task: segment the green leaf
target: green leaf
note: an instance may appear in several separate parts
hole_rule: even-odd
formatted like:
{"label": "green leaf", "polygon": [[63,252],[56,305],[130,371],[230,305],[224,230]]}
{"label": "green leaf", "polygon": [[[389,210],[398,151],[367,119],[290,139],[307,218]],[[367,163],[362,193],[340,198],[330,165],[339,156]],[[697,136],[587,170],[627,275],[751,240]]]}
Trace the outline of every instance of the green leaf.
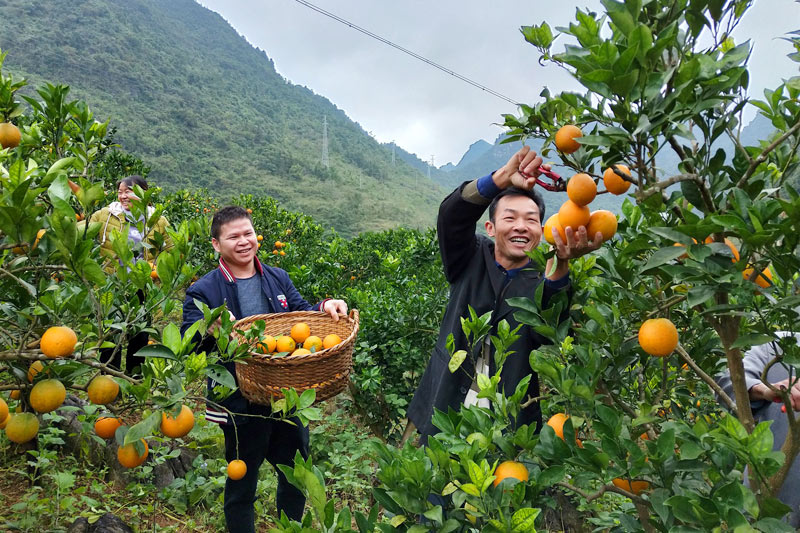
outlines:
{"label": "green leaf", "polygon": [[314,388],[309,388],[304,391],[300,396],[297,405],[298,409],[305,409],[313,405],[316,396],[316,392]]}
{"label": "green leaf", "polygon": [[662,248],[658,250],[650,257],[645,265],[640,271],[644,272],[663,265],[679,257],[685,253],[685,249],[683,247],[669,246],[671,247]]}
{"label": "green leaf", "polygon": [[768,343],[775,340],[774,336],[763,334],[757,334],[740,335],[737,339],[731,346],[731,348],[748,348]]}
{"label": "green leaf", "polygon": [[691,307],[693,307],[704,303],[713,297],[717,290],[717,287],[707,286],[699,286],[690,288],[687,295],[687,304]]}
{"label": "green leaf", "polygon": [[466,358],[467,354],[466,350],[458,350],[452,355],[448,364],[448,368],[451,373],[455,373],[460,367]]}
{"label": "green leaf", "polygon": [[512,517],[511,524],[513,533],[536,533],[535,524],[535,520],[540,513],[540,509],[530,508],[523,508],[515,512]]}
{"label": "green leaf", "polygon": [[230,389],[236,389],[237,387],[235,379],[228,370],[228,369],[221,365],[210,365],[205,370],[205,375],[214,381]]}
{"label": "green leaf", "polygon": [[620,31],[625,36],[629,35],[635,27],[635,22],[633,17],[624,3],[619,2],[612,0],[601,0],[601,2],[606,9],[609,17],[613,23]]}
{"label": "green leaf", "polygon": [[153,344],[145,346],[136,352],[137,356],[149,358],[159,358],[177,361],[178,359],[172,350],[161,344]]}
{"label": "green leaf", "polygon": [[170,349],[174,353],[180,353],[182,345],[182,339],[179,328],[176,324],[171,322],[172,323],[167,324],[162,332],[162,344]]}
{"label": "green leaf", "polygon": [[644,24],[640,24],[629,34],[628,38],[629,46],[636,47],[637,51],[636,57],[640,65],[643,67],[647,67],[646,57],[648,51],[652,48],[653,42],[652,32],[648,26]]}
{"label": "green leaf", "polygon": [[480,492],[478,488],[475,484],[471,483],[462,484],[459,488],[465,493],[473,496],[480,497]]}
{"label": "green leaf", "polygon": [[124,444],[126,445],[138,441],[155,433],[156,428],[158,428],[161,422],[161,412],[159,411],[153,413],[144,420],[131,427],[125,435]]}

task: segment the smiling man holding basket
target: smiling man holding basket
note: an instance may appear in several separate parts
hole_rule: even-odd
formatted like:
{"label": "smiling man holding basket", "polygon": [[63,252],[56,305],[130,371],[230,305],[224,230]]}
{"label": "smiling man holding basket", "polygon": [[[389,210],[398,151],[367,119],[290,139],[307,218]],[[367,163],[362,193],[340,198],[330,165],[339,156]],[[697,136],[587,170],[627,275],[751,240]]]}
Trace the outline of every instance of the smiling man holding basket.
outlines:
{"label": "smiling man holding basket", "polygon": [[[335,322],[349,310],[343,300],[327,299],[313,306],[301,296],[284,270],[263,264],[257,257],[258,243],[250,214],[244,208],[229,205],[216,213],[211,224],[212,244],[220,256],[219,267],[202,277],[187,290],[183,311],[182,333],[203,316],[202,312],[195,304],[195,298],[212,308],[225,304],[235,319],[261,314],[311,310],[327,312]],[[275,467],[278,477],[276,504],[278,512],[284,511],[290,519],[301,520],[305,503],[304,495],[289,482],[278,468],[278,464],[292,465],[297,451],[308,458],[309,430],[293,418],[294,424],[271,417],[271,407],[251,403],[237,390],[229,397],[217,403],[232,413],[257,416],[234,416],[210,403],[206,413],[207,420],[219,423],[225,436],[225,455],[228,462],[238,458],[245,462],[248,470],[241,480],[226,480],[224,511],[228,530],[236,533],[254,532],[255,514],[254,510],[259,468],[265,459]],[[198,350],[215,351],[214,338],[209,337]],[[209,382],[208,399],[215,401],[213,382]],[[234,362],[225,364],[235,377]]]}

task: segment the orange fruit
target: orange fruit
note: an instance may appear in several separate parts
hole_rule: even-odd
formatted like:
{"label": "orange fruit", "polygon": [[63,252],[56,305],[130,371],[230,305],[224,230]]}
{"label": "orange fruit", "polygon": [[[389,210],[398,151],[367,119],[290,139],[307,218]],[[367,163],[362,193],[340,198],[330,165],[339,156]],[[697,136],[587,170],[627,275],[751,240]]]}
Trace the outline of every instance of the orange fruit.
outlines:
{"label": "orange fruit", "polygon": [[6,402],[3,398],[0,398],[0,422],[3,422],[7,418],[9,414],[9,410],[8,406]]}
{"label": "orange fruit", "polygon": [[527,468],[521,463],[514,461],[505,461],[497,466],[494,475],[496,478],[493,483],[493,486],[497,487],[504,479],[513,478],[523,482],[529,481],[529,474]]}
{"label": "orange fruit", "polygon": [[195,421],[193,413],[189,407],[182,405],[179,414],[175,417],[162,410],[162,417],[160,428],[161,433],[170,438],[179,438],[188,434],[193,428]]}
{"label": "orange fruit", "polygon": [[5,428],[7,425],[12,416],[10,413],[9,414],[5,419],[1,420],[0,421],[0,430],[5,429]]}
{"label": "orange fruit", "polygon": [[259,243],[263,241],[263,235],[259,235],[261,234],[257,235],[257,240]]}
{"label": "orange fruit", "polygon": [[248,214],[252,214],[252,210],[251,208],[247,208],[246,210]]}
{"label": "orange fruit", "polygon": [[119,392],[119,385],[111,377],[104,375],[99,375],[90,382],[87,388],[88,397],[91,403],[103,405],[113,402],[116,398]]}
{"label": "orange fruit", "polygon": [[590,211],[588,207],[584,206],[580,206],[568,199],[560,208],[558,214],[558,219],[561,226],[565,229],[568,227],[572,227],[574,231],[577,231],[579,227],[588,225],[590,217]]}
{"label": "orange fruit", "polygon": [[272,252],[273,255],[278,255],[279,253],[279,251],[274,249]]}
{"label": "orange fruit", "polygon": [[37,417],[33,413],[27,412],[22,412],[11,415],[7,422],[5,429],[6,435],[10,441],[20,444],[30,441],[35,437],[39,429],[39,422]]}
{"label": "orange fruit", "polygon": [[[740,256],[739,252],[735,245],[728,238],[724,238],[724,242],[730,249],[732,253],[733,257],[732,262],[734,263],[739,260]],[[715,242],[713,236],[709,235],[703,243],[708,244]]]}
{"label": "orange fruit", "polygon": [[614,171],[614,168],[626,176],[630,177],[630,170],[626,165],[618,164],[611,168],[606,169],[603,175],[603,179],[604,185],[607,191],[615,195],[620,195],[626,193],[632,183],[626,180],[625,180]]}
{"label": "orange fruit", "polygon": [[270,335],[266,335],[258,342],[256,348],[258,352],[265,354],[271,353],[275,351],[277,345],[277,341],[274,337]]}
{"label": "orange fruit", "polygon": [[153,268],[150,273],[150,276],[152,280],[158,280],[159,278],[158,274],[155,268]]}
{"label": "orange fruit", "polygon": [[593,201],[597,193],[597,186],[593,179],[588,174],[582,173],[573,175],[568,182],[567,187],[567,194],[570,200],[580,206],[585,206]]}
{"label": "orange fruit", "polygon": [[555,136],[555,144],[557,149],[565,154],[569,154],[573,153],[579,149],[581,145],[574,139],[582,137],[582,132],[580,128],[574,125],[565,125],[558,130]]}
{"label": "orange fruit", "polygon": [[16,390],[12,390],[10,394],[10,399],[14,400],[18,400],[20,397],[21,393],[20,389],[14,389]]}
{"label": "orange fruit", "polygon": [[643,481],[631,481],[619,478],[616,478],[611,481],[615,486],[621,489],[625,490],[634,494],[638,495],[648,490],[650,486],[649,482]]}
{"label": "orange fruit", "polygon": [[566,243],[566,237],[564,229],[559,222],[558,214],[557,213],[550,216],[545,223],[543,230],[543,235],[546,241],[552,245],[555,245],[555,240],[552,233],[552,228],[556,228],[562,240],[562,241]]}
{"label": "orange fruit", "polygon": [[552,427],[558,437],[562,440],[564,440],[563,429],[564,422],[570,417],[563,413],[556,413],[549,418],[546,424],[551,427]]}
{"label": "orange fruit", "polygon": [[147,442],[143,439],[139,440],[144,446],[144,452],[140,455],[136,450],[135,443],[130,443],[126,445],[118,447],[117,452],[117,457],[120,464],[127,468],[133,468],[142,464],[147,457],[149,452]]}
{"label": "orange fruit", "polygon": [[0,146],[4,149],[17,147],[21,141],[21,133],[18,127],[13,124],[3,122],[5,123],[0,123]]}
{"label": "orange fruit", "polygon": [[283,242],[279,241],[275,241],[274,246],[275,248],[279,249],[284,247],[285,245]]}
{"label": "orange fruit", "polygon": [[94,427],[95,433],[100,437],[104,439],[109,439],[114,437],[116,431],[122,424],[119,418],[102,416],[96,420]]}
{"label": "orange fruit", "polygon": [[638,333],[638,340],[640,345],[645,352],[651,355],[659,357],[664,357],[669,355],[674,351],[677,346],[679,341],[678,332],[675,326],[669,319],[663,318],[647,319],[642,325]]}
{"label": "orange fruit", "polygon": [[294,350],[291,354],[292,355],[308,355],[312,353],[310,350],[301,347]]}
{"label": "orange fruit", "polygon": [[230,479],[235,480],[240,480],[246,475],[247,469],[246,463],[240,459],[236,459],[228,463],[227,470],[227,474]]}
{"label": "orange fruit", "polygon": [[32,383],[35,377],[39,372],[44,371],[45,366],[42,360],[37,360],[32,362],[29,368],[27,375],[28,381]]}
{"label": "orange fruit", "polygon": [[334,334],[328,334],[323,340],[323,348],[326,349],[332,348],[342,342],[342,339],[338,335]]}
{"label": "orange fruit", "polygon": [[[767,267],[756,277],[752,281],[762,288],[767,288],[771,285],[773,280],[773,276],[770,269]],[[745,280],[750,280],[755,272],[753,267],[747,267],[742,273]]]}
{"label": "orange fruit", "polygon": [[313,335],[306,338],[303,344],[303,348],[313,352],[320,351],[323,347],[323,342],[321,338]]}
{"label": "orange fruit", "polygon": [[610,239],[615,235],[618,225],[616,216],[611,212],[607,210],[598,210],[591,213],[587,228],[587,235],[589,239],[594,239],[595,234],[599,231],[602,235],[602,239],[604,242]]}
{"label": "orange fruit", "polygon": [[52,411],[61,406],[66,398],[66,390],[64,385],[57,379],[45,379],[36,383],[30,393],[29,399],[31,407],[39,413],[44,413]]}
{"label": "orange fruit", "polygon": [[296,343],[302,344],[310,335],[310,327],[305,323],[301,322],[293,325],[290,331],[290,336],[294,339]]}
{"label": "orange fruit", "polygon": [[296,347],[296,343],[292,337],[283,335],[278,338],[276,342],[276,352],[293,352]]}
{"label": "orange fruit", "polygon": [[77,221],[82,221],[84,217],[85,216],[81,213],[76,213],[76,215],[75,216]]}
{"label": "orange fruit", "polygon": [[56,358],[68,356],[72,354],[78,339],[75,333],[71,328],[64,326],[55,326],[49,328],[43,335],[40,342],[40,350],[49,358]]}
{"label": "orange fruit", "polygon": [[285,256],[286,255],[285,251],[282,250],[278,253],[282,256]]}

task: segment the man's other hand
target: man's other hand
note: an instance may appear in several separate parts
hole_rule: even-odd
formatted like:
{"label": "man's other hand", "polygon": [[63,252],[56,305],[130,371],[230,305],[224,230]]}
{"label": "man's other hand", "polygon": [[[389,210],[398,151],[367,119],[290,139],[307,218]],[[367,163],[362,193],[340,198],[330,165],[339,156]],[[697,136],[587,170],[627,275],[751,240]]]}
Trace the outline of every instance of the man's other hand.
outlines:
{"label": "man's other hand", "polygon": [[332,317],[334,321],[338,321],[341,314],[342,315],[347,315],[348,311],[348,307],[345,301],[337,299],[328,300],[324,303],[322,311],[328,313]]}

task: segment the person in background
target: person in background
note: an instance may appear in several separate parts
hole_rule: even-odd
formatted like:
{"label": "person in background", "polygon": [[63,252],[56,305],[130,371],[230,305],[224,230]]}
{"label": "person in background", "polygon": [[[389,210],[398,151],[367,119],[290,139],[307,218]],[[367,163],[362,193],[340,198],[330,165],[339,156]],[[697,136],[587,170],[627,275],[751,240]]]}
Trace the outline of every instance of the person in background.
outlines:
{"label": "person in background", "polygon": [[[780,403],[780,397],[762,381],[761,377],[764,370],[779,352],[779,348],[776,341],[751,348],[743,358],[745,378],[755,422],[772,421],[770,428],[774,437],[773,450],[779,451],[788,433],[788,423],[785,404]],[[777,496],[785,504],[793,508],[787,518],[791,527],[800,528],[800,459],[795,458],[787,477]],[[795,370],[790,377],[787,365],[778,363],[771,366],[765,379],[776,389],[790,390],[791,406],[794,411],[800,411],[800,380]],[[717,382],[729,397],[735,398],[730,373],[727,371],[715,377]],[[788,336],[792,333],[781,332],[780,336]],[[746,471],[744,483],[749,486]],[[794,336],[800,341],[800,333]]]}
{"label": "person in background", "polygon": [[[101,255],[105,258],[103,268],[108,273],[114,273],[121,265],[113,249],[111,236],[115,233],[126,235],[134,255],[134,262],[141,259],[154,263],[158,252],[172,247],[172,242],[166,229],[170,225],[165,217],[161,216],[154,226],[148,229],[146,238],[136,225],[143,220],[136,221],[131,211],[131,200],[136,198],[133,189],[137,185],[143,190],[148,190],[148,184],[141,176],[131,175],[117,182],[117,200],[93,214],[88,221],[91,224],[100,224],[99,238]],[[130,375],[144,362],[144,358],[135,354],[148,343],[148,332],[140,332],[127,338],[127,346],[118,346],[114,348],[104,348],[100,350],[100,361],[121,370],[123,348],[125,352],[125,372]],[[156,234],[160,235],[163,246],[161,250],[155,250]],[[147,205],[148,219],[156,208]],[[144,302],[144,293],[140,290],[137,294],[140,302]]]}
{"label": "person in background", "polygon": [[[211,243],[220,256],[218,267],[201,278],[187,290],[183,311],[182,334],[204,315],[194,302],[198,300],[213,309],[224,304],[235,319],[261,314],[308,310],[326,311],[335,322],[349,311],[343,300],[326,299],[312,306],[301,296],[284,270],[263,264],[257,257],[258,243],[250,214],[239,206],[229,206],[219,210],[213,217],[211,228]],[[224,433],[226,461],[230,462],[238,457],[246,463],[246,475],[240,480],[227,479],[224,498],[224,511],[227,528],[231,533],[251,533],[255,531],[255,503],[259,469],[265,459],[275,467],[278,477],[276,502],[278,513],[284,511],[289,518],[301,521],[306,500],[300,490],[290,484],[277,465],[293,465],[295,454],[299,451],[304,458],[308,458],[309,432],[296,417],[291,419],[293,423],[271,418],[271,408],[251,403],[238,390],[220,402],[214,395],[214,382],[209,380],[206,420],[219,423]],[[215,338],[208,336],[196,350],[210,353],[216,350]],[[235,378],[235,363],[229,362],[224,364]]]}

